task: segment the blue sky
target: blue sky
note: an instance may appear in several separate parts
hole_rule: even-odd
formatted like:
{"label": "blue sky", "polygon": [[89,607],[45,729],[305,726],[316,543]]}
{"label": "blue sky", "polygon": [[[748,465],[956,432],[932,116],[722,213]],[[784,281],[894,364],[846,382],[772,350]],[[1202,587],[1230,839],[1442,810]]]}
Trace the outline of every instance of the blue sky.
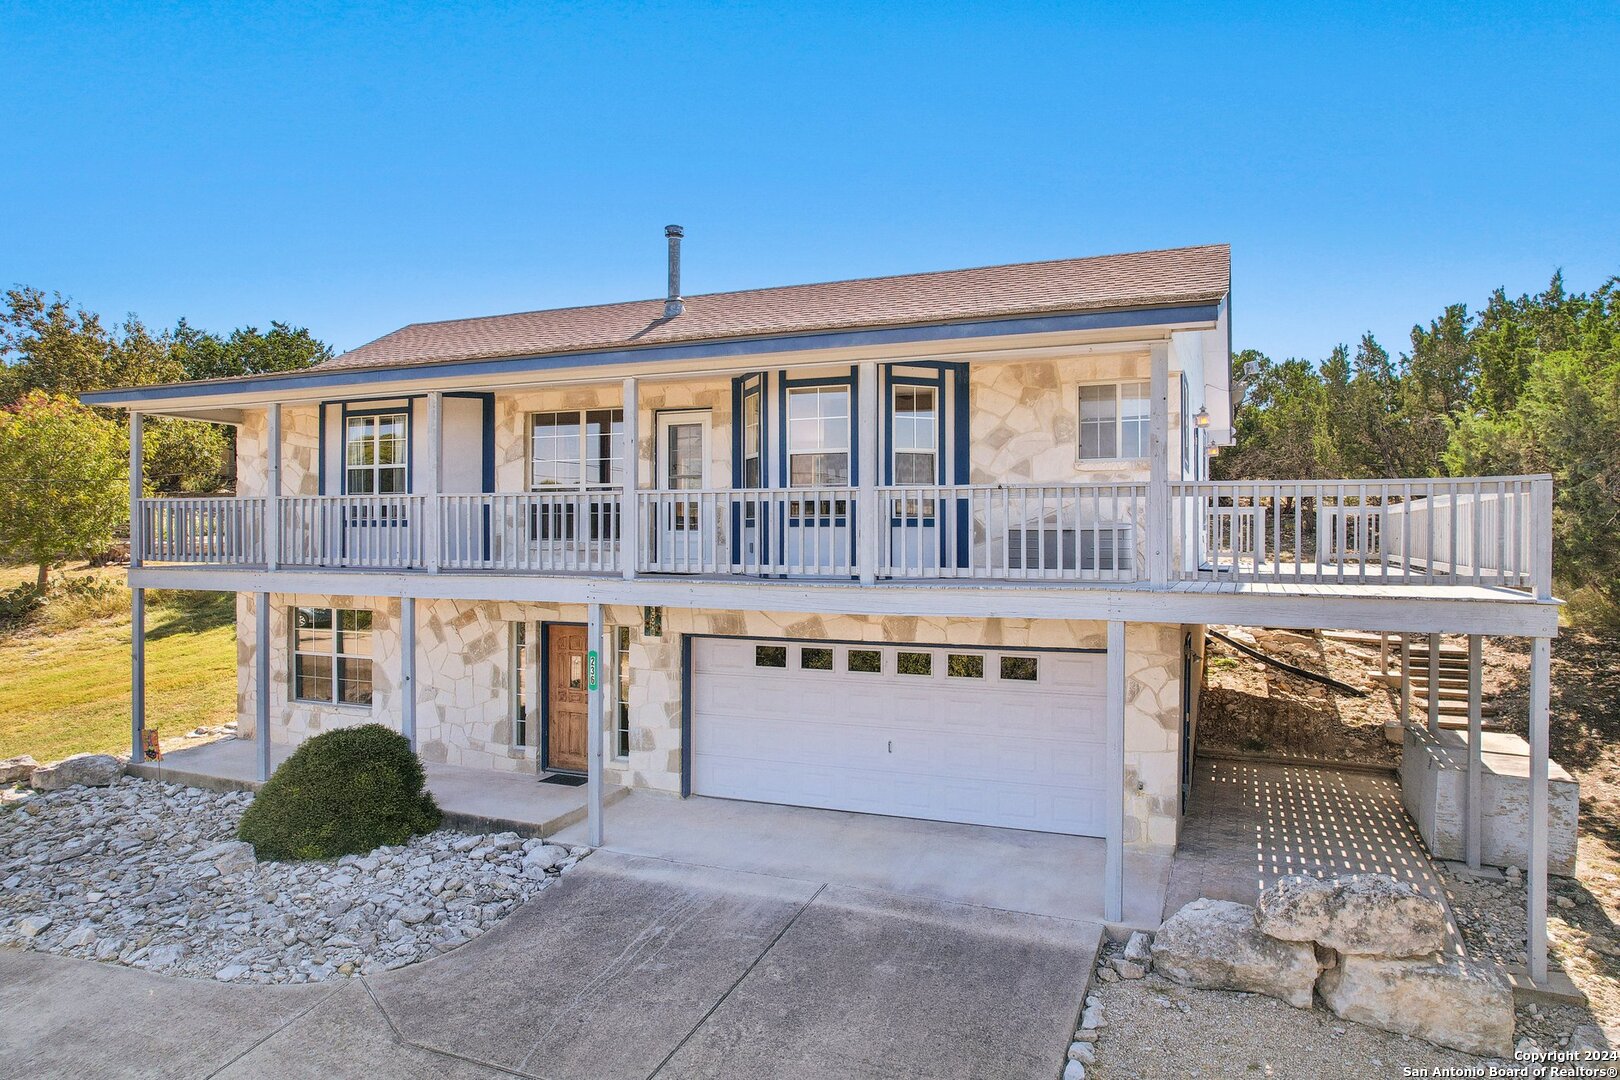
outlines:
{"label": "blue sky", "polygon": [[347,349],[408,322],[662,295],[663,224],[685,225],[688,293],[1223,241],[1233,244],[1235,344],[1314,359],[1371,328],[1392,350],[1446,302],[1541,288],[1556,267],[1583,290],[1620,271],[1620,5],[1339,5],[1332,15],[1302,15],[1304,5],[872,4],[301,6],[0,4],[9,101],[0,118],[0,186],[8,213],[0,237],[0,279],[65,292],[93,310],[220,329],[285,319]]}

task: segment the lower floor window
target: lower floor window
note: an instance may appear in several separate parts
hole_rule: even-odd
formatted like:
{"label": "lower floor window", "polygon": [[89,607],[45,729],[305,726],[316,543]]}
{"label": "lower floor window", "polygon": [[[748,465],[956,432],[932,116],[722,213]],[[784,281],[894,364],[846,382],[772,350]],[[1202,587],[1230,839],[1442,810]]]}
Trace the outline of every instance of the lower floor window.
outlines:
{"label": "lower floor window", "polygon": [[294,661],[293,665],[294,697],[302,701],[368,706],[372,700],[372,611],[298,607],[294,613]]}
{"label": "lower floor window", "polygon": [[513,728],[513,746],[518,747],[528,747],[528,722],[530,691],[529,651],[528,646],[528,623],[516,622],[511,624],[511,653],[510,664],[512,695],[511,702],[511,717]]}
{"label": "lower floor window", "polygon": [[616,627],[614,633],[616,660],[616,695],[613,736],[614,742],[614,757],[628,759],[630,738],[629,705],[629,691],[631,674],[630,655],[630,627]]}

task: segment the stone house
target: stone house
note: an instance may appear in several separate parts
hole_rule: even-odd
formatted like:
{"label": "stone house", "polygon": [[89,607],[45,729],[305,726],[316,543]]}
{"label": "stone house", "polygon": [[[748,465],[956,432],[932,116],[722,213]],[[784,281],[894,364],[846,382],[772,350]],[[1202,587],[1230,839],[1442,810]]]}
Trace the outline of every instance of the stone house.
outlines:
{"label": "stone house", "polygon": [[147,588],[225,589],[237,594],[240,732],[262,751],[338,726],[374,721],[402,730],[425,760],[487,770],[588,776],[597,819],[601,785],[1101,837],[1107,843],[1106,915],[1118,918],[1125,849],[1171,852],[1177,843],[1194,740],[1206,623],[1535,637],[1545,722],[1545,641],[1555,632],[1544,478],[1211,482],[1208,462],[1233,436],[1229,252],[1221,245],[694,296],[679,291],[679,229],[669,229],[669,293],[661,299],[411,325],[306,371],[94,393],[87,402],[130,409],[137,466],[142,414],[190,417],[237,425],[238,489],[232,498],[132,498],[135,613]]}

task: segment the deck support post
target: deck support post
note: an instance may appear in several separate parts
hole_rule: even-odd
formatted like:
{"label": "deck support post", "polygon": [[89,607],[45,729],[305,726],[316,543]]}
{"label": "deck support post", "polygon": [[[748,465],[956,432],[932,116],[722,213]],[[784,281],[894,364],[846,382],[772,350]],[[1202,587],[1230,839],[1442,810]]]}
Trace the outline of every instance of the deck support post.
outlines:
{"label": "deck support post", "polygon": [[1124,740],[1126,699],[1125,672],[1126,624],[1120,620],[1107,623],[1106,694],[1107,709],[1106,736],[1107,813],[1105,825],[1105,865],[1103,907],[1104,921],[1123,922],[1124,874]]}
{"label": "deck support post", "polygon": [[1411,697],[1411,677],[1410,673],[1411,663],[1410,635],[1403,632],[1400,636],[1400,671],[1399,720],[1403,732],[1410,727]]}
{"label": "deck support post", "polygon": [[1432,632],[1428,637],[1428,663],[1427,726],[1431,735],[1438,735],[1441,729],[1440,716],[1440,655],[1442,636]]}
{"label": "deck support post", "polygon": [[620,517],[620,558],[622,575],[625,580],[633,580],[637,575],[640,547],[640,511],[638,498],[640,453],[639,444],[639,397],[637,380],[633,376],[623,379],[622,399],[624,463],[623,502]]}
{"label": "deck support post", "polygon": [[1170,536],[1171,522],[1171,507],[1168,466],[1168,365],[1169,341],[1151,343],[1150,349],[1149,483],[1147,499],[1147,524],[1149,543],[1149,578],[1153,588],[1168,588],[1171,556]]}
{"label": "deck support post", "polygon": [[856,553],[860,583],[875,584],[880,547],[881,517],[878,511],[876,490],[879,465],[878,431],[879,427],[879,409],[878,364],[872,361],[863,361],[858,366],[858,486],[856,526],[858,535]]}
{"label": "deck support post", "polygon": [[[132,588],[131,597],[131,764],[144,761],[143,737],[145,720],[145,589]],[[142,536],[143,452],[143,417],[141,413],[131,411],[129,423],[130,555],[129,564],[132,569],[141,566]]]}
{"label": "deck support post", "polygon": [[255,729],[257,768],[257,779],[262,782],[268,780],[271,772],[270,691],[270,652],[272,643],[270,633],[270,592],[255,593]]}
{"label": "deck support post", "polygon": [[266,513],[263,525],[263,550],[267,569],[274,570],[279,567],[280,559],[282,464],[282,408],[280,403],[272,403],[267,409],[267,462]]}
{"label": "deck support post", "polygon": [[1529,795],[1528,864],[1526,868],[1528,965],[1530,978],[1538,985],[1546,985],[1548,973],[1547,901],[1548,897],[1548,812],[1550,660],[1551,639],[1547,637],[1532,638],[1529,695]]}
{"label": "deck support post", "polygon": [[428,453],[425,474],[427,488],[424,503],[423,555],[427,571],[436,575],[440,569],[442,553],[441,531],[442,519],[441,495],[442,489],[443,423],[443,392],[433,391],[427,395],[428,425]]}
{"label": "deck support post", "polygon": [[400,688],[401,701],[400,730],[414,752],[418,747],[417,728],[416,598],[407,595],[400,601],[401,627],[401,665]]}
{"label": "deck support post", "polygon": [[1476,870],[1480,867],[1482,836],[1482,637],[1474,633],[1468,637],[1468,751],[1466,782],[1465,836],[1465,856],[1468,867]]}
{"label": "deck support post", "polygon": [[132,588],[131,596],[131,763],[138,763],[144,760],[143,738],[145,723],[145,590],[141,588]]}
{"label": "deck support post", "polygon": [[603,844],[603,681],[601,677],[602,665],[603,623],[602,605],[590,602],[587,606],[587,689],[588,705],[587,822],[588,844],[594,848]]}

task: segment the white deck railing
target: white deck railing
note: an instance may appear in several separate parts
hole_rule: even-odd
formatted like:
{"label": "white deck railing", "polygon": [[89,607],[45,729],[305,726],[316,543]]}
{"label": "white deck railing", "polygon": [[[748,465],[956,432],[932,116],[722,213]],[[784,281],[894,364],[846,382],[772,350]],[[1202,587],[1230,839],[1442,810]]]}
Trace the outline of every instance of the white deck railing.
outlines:
{"label": "white deck railing", "polygon": [[[886,486],[872,489],[822,488],[637,492],[635,572],[854,579],[870,559],[870,578],[915,581],[949,579],[1120,583],[1209,581],[1500,586],[1551,595],[1551,480],[1545,476],[1347,481],[1171,482],[1166,545],[1153,545],[1148,483],[1099,484]],[[625,498],[617,490],[504,494],[284,497],[274,501],[277,520],[270,532],[270,500],[262,498],[144,498],[137,506],[139,558],[152,563],[525,573],[622,573]],[[1170,571],[1155,578],[1149,565],[1155,550],[1169,550]],[[861,523],[869,516],[877,536],[861,539]],[[874,499],[863,516],[861,498]]]}
{"label": "white deck railing", "polygon": [[1192,522],[1193,527],[1175,530],[1174,576],[1184,580],[1224,580],[1254,582],[1377,583],[1503,586],[1549,594],[1551,579],[1551,479],[1544,477],[1172,483],[1172,520]]}
{"label": "white deck railing", "polygon": [[1145,576],[1146,484],[1069,484],[1061,485],[993,485],[881,487],[878,575],[903,579],[970,578],[979,579],[1130,582]]}

